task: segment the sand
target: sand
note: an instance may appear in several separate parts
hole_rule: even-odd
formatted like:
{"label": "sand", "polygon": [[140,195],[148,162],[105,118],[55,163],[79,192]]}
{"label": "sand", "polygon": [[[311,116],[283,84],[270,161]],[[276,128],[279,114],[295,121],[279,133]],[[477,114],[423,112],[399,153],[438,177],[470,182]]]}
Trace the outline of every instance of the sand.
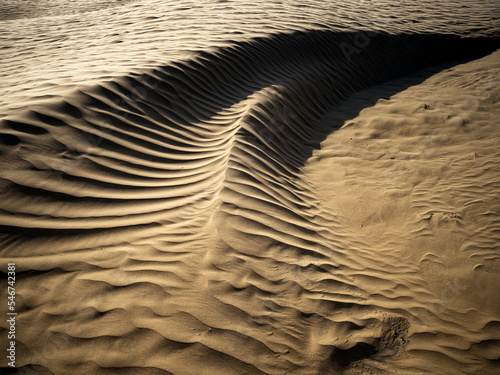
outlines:
{"label": "sand", "polygon": [[50,0],[19,8],[13,1],[2,4],[0,81],[0,262],[2,268],[0,348],[9,349],[7,263],[16,264],[16,370],[3,358],[1,373],[42,374],[493,374],[500,372],[500,128],[500,29],[497,4],[465,2],[461,5],[403,2],[397,6],[382,1],[335,4],[329,2],[295,3],[171,2],[146,1],[75,3],[70,9]]}

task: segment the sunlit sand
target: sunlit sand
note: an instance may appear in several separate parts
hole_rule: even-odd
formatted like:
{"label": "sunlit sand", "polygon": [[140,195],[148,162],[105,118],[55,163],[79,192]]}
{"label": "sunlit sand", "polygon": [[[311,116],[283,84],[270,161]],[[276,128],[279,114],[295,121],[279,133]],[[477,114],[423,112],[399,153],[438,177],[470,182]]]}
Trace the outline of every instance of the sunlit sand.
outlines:
{"label": "sunlit sand", "polygon": [[[496,1],[451,3],[402,1],[299,2],[169,1],[142,0],[134,1],[21,2],[8,0],[0,6],[0,252],[3,278],[0,302],[4,316],[15,316],[15,363],[4,357],[0,372],[35,374],[319,374],[497,374],[500,370],[500,125],[500,10]],[[0,324],[0,348],[9,352],[11,324],[4,318]],[[9,293],[8,264],[15,264],[15,299]]]}

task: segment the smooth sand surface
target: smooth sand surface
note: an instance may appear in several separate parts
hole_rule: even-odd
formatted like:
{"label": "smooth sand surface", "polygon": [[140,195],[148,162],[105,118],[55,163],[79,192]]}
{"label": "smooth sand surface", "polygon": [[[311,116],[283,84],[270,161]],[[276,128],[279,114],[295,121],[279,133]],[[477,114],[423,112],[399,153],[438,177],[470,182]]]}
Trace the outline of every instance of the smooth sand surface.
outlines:
{"label": "smooth sand surface", "polygon": [[[16,371],[3,358],[1,373],[52,374],[310,374],[497,374],[500,370],[500,50],[497,2],[450,4],[372,1],[335,4],[328,2],[255,2],[244,6],[229,2],[96,1],[75,3],[70,10],[47,0],[25,8],[8,1],[2,5],[0,83],[0,259],[6,277],[8,261],[16,263]],[[0,349],[8,349],[8,321],[0,319]],[[2,280],[0,303],[7,313],[7,282]]]}

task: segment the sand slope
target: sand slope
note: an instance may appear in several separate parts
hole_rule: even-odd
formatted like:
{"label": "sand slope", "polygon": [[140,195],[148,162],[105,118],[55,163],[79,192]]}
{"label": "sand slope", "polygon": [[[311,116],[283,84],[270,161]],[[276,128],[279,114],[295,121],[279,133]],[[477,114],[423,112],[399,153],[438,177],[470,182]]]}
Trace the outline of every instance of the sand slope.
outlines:
{"label": "sand slope", "polygon": [[[303,14],[317,17],[318,25],[297,16],[297,4],[286,9],[272,3],[266,16],[244,24],[234,40],[227,39],[232,22],[248,17],[249,9],[238,13],[228,5],[209,6],[202,17],[193,6],[171,8],[172,38],[160,27],[166,19],[150,15],[162,6],[159,2],[131,2],[115,9],[109,23],[118,30],[135,21],[134,37],[125,48],[85,34],[86,21],[104,16],[104,11],[57,15],[70,23],[68,37],[94,44],[71,56],[73,43],[61,42],[69,57],[58,62],[50,48],[59,38],[41,43],[32,65],[5,80],[0,113],[1,261],[17,264],[17,363],[25,373],[56,374],[495,374],[499,369],[500,350],[499,259],[499,51],[482,58],[500,46],[494,22],[482,14],[465,26],[453,26],[453,13],[443,5],[443,25],[430,16],[414,27],[376,18],[385,27],[359,33],[351,28],[367,28],[369,17],[351,26],[359,7],[338,18],[311,5]],[[3,76],[27,54],[28,46],[6,46]],[[200,16],[210,31],[185,35],[180,29]],[[218,11],[234,17],[217,33],[218,22],[209,22]],[[393,14],[404,19],[415,9],[404,5]],[[347,25],[342,32],[330,24],[336,18]],[[5,347],[7,323],[2,322],[0,342]],[[383,11],[375,4],[371,14]]]}
{"label": "sand slope", "polygon": [[[353,284],[364,291],[367,305],[379,306],[403,313],[409,323],[406,352],[396,360],[404,373],[414,366],[431,373],[495,373],[498,369],[499,338],[498,323],[500,307],[496,298],[499,283],[498,262],[499,189],[498,148],[498,56],[498,52],[486,58],[446,70],[429,78],[423,83],[390,97],[390,93],[412,82],[410,78],[357,94],[325,118],[326,124],[345,123],[344,127],[327,138],[306,167],[304,174],[314,181],[322,207],[326,212],[342,218],[342,222],[350,234],[343,242],[342,248],[357,249],[349,254],[363,265],[362,269],[349,270]],[[348,116],[381,94],[385,97],[356,116]]]}

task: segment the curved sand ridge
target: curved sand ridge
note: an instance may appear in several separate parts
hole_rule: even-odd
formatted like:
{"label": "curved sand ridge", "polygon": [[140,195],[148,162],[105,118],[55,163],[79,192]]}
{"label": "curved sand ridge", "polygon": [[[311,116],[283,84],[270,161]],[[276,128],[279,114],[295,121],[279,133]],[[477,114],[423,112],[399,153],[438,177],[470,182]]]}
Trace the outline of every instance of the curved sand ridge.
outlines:
{"label": "curved sand ridge", "polygon": [[[343,217],[325,209],[313,178],[303,173],[306,161],[329,131],[321,128],[324,114],[354,91],[448,60],[489,52],[499,45],[496,38],[462,38],[446,35],[395,35],[368,33],[369,43],[359,48],[358,34],[313,31],[275,35],[196,55],[194,59],[80,88],[62,99],[10,114],[1,120],[3,150],[1,223],[9,233],[2,243],[2,257],[15,260],[19,269],[19,324],[28,328],[20,334],[19,361],[22,365],[39,364],[41,373],[132,373],[219,374],[296,373],[305,374],[382,371],[392,373],[457,370],[466,373],[493,373],[497,357],[499,320],[477,311],[442,306],[421,276],[419,262],[399,264],[400,254],[373,252],[373,243],[343,224]],[[409,339],[433,341],[429,349],[407,346]],[[50,343],[59,350],[43,351]]]}
{"label": "curved sand ridge", "polygon": [[[314,128],[316,118],[347,95],[365,86],[406,74],[426,66],[491,49],[499,42],[494,38],[461,39],[457,36],[364,34],[368,45],[363,48],[356,47],[358,35],[350,33],[311,32],[262,38],[221,50],[215,54],[201,53],[196,59],[82,88],[61,100],[28,109],[2,119],[2,143],[12,148],[22,160],[2,172],[2,177],[13,184],[29,188],[40,204],[20,207],[19,211],[8,204],[20,206],[17,197],[5,197],[3,224],[32,228],[63,229],[90,229],[150,223],[158,216],[193,199],[207,198],[207,187],[218,190],[222,178],[228,181],[233,166],[243,157],[251,160],[241,168],[250,168],[255,163],[272,168],[267,178],[288,179],[285,191],[294,187],[290,180],[314,147]],[[59,211],[46,191],[58,192]],[[230,171],[224,172],[228,158]],[[137,200],[124,205],[123,200]]]}

